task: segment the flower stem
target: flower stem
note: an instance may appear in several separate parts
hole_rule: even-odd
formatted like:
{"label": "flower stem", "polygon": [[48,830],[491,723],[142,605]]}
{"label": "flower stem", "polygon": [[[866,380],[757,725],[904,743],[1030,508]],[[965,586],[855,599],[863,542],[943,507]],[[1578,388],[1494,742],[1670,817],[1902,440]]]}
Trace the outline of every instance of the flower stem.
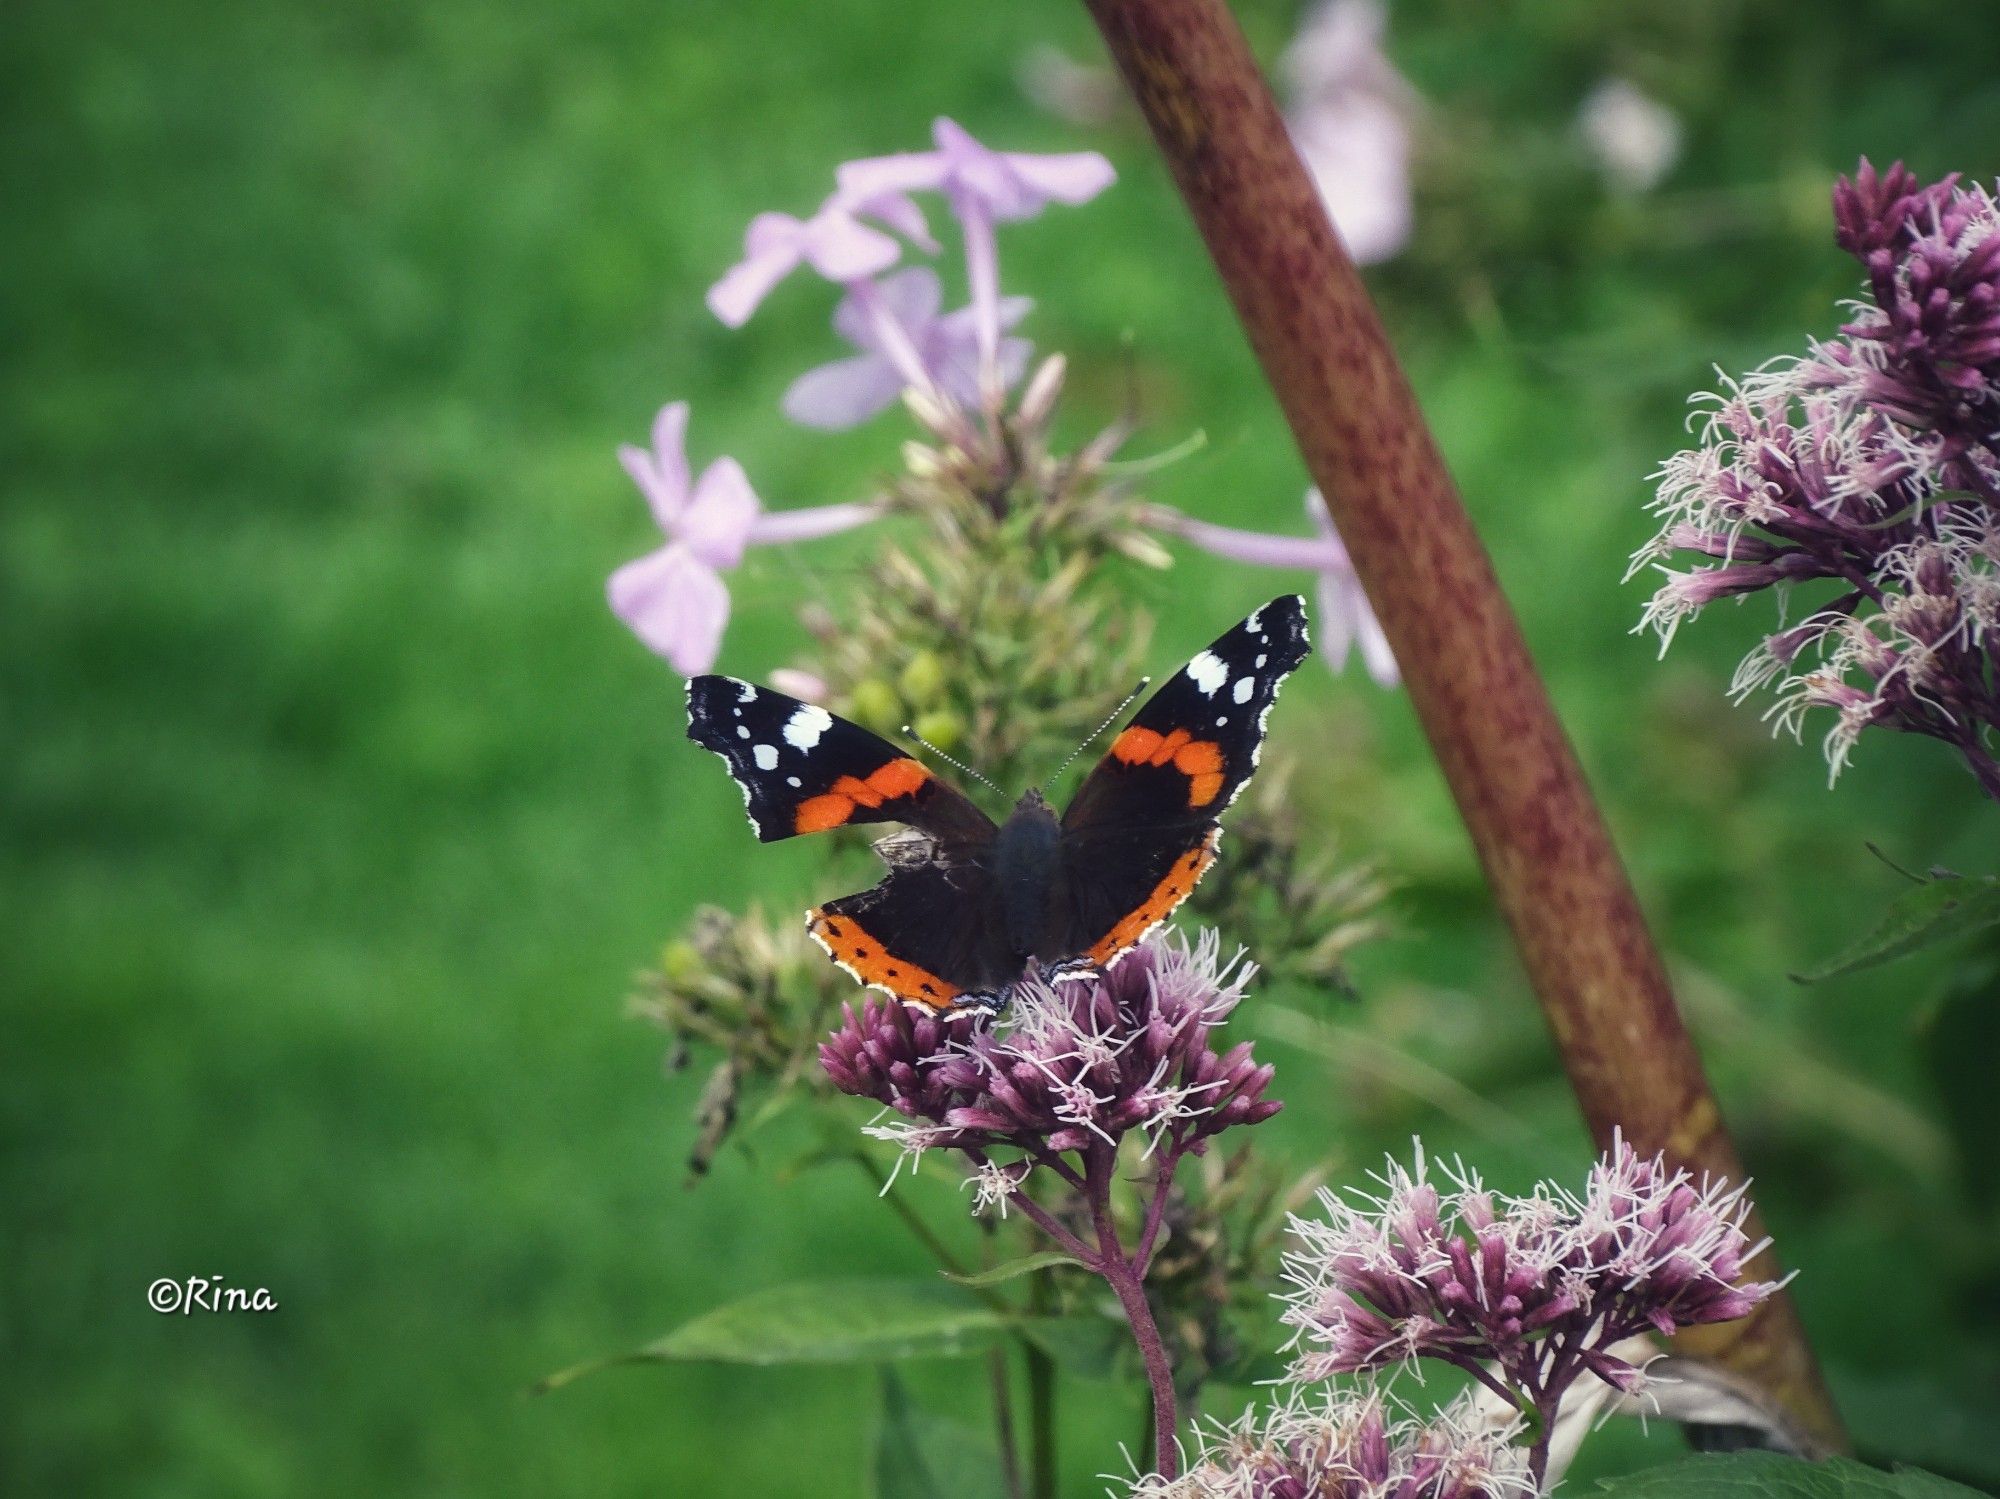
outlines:
{"label": "flower stem", "polygon": [[[1226,0],[1085,0],[1175,177],[1365,587],[1549,1021],[1584,1115],[1602,1144],[1621,1126],[1637,1147],[1664,1151],[1699,1175],[1744,1176],[1633,891],[1513,615],[1357,272],[1345,253]],[[1846,1439],[1790,1299],[1779,1294],[1742,1322],[1694,1330],[1680,1340],[1681,1351],[1721,1362],[1759,1390],[1800,1447],[1817,1452],[1845,1450]],[[1750,1273],[1777,1278],[1768,1253]]]}
{"label": "flower stem", "polygon": [[1151,1469],[1169,1480],[1178,1475],[1177,1402],[1171,1362],[1134,1258],[1128,1257],[1119,1241],[1111,1213],[1110,1196],[1116,1161],[1114,1150],[1101,1147],[1091,1150],[1086,1169],[1086,1191],[1099,1246],[1095,1267],[1117,1296],[1142,1357],[1151,1394],[1154,1447]]}
{"label": "flower stem", "polygon": [[[1031,1499],[1055,1499],[1056,1435],[1056,1368],[1050,1356],[1038,1345],[1027,1341],[1024,1346],[1028,1387],[1029,1455],[1029,1478]],[[1036,1275],[1031,1291],[1031,1310],[1038,1316],[1046,1311],[1048,1298],[1045,1278]]]}

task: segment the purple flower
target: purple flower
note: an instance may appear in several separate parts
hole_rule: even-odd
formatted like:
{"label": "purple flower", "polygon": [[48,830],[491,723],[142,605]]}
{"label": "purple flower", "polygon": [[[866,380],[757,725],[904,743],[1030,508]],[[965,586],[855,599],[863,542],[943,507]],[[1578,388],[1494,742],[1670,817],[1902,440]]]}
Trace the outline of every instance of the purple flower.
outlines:
{"label": "purple flower", "polygon": [[1416,110],[1415,95],[1382,50],[1385,16],[1375,0],[1320,0],[1281,60],[1288,83],[1287,123],[1343,244],[1357,264],[1373,264],[1393,258],[1407,244],[1413,228],[1413,200],[1409,175],[1410,121]]}
{"label": "purple flower", "polygon": [[[841,429],[858,425],[890,406],[906,387],[933,388],[966,407],[979,401],[978,348],[972,308],[939,315],[941,288],[936,273],[922,266],[905,269],[843,299],[834,316],[833,328],[862,354],[821,366],[799,377],[785,394],[782,408],[794,421],[821,429]],[[1010,387],[1020,379],[1033,345],[1026,339],[1003,338],[998,353],[1003,387]],[[1030,298],[1003,298],[1000,305],[1000,328],[1011,329],[1033,307]],[[912,381],[909,360],[915,359],[922,381]],[[892,322],[899,336],[884,339],[885,324]]]}
{"label": "purple flower", "polygon": [[687,676],[705,671],[714,663],[730,610],[729,592],[721,573],[738,565],[748,545],[809,539],[847,529],[873,518],[878,511],[871,505],[844,504],[765,514],[743,470],[733,458],[717,458],[692,483],[684,446],[688,407],[684,401],[663,407],[654,421],[651,450],[622,445],[618,457],[643,494],[667,544],[613,572],[606,587],[610,607],[649,648]]}
{"label": "purple flower", "polygon": [[951,120],[941,117],[934,122],[934,150],[877,157],[848,163],[837,171],[841,192],[860,201],[927,190],[944,193],[956,212],[975,211],[993,224],[1036,217],[1051,201],[1079,206],[1115,182],[1115,173],[1104,157],[1094,152],[1039,154],[993,151]]}
{"label": "purple flower", "polygon": [[1367,674],[1384,689],[1397,686],[1401,678],[1392,651],[1355,572],[1319,489],[1308,489],[1304,508],[1319,534],[1309,539],[1237,529],[1199,520],[1162,505],[1148,507],[1145,519],[1157,529],[1176,535],[1215,555],[1260,566],[1303,569],[1319,573],[1317,594],[1323,658],[1336,675],[1344,669],[1351,652],[1358,646]]}
{"label": "purple flower", "polygon": [[914,1122],[875,1126],[871,1132],[911,1150],[1015,1148],[1037,1159],[1069,1152],[1113,1151],[1124,1136],[1136,1133],[1176,1155],[1235,1125],[1261,1123],[1281,1107],[1263,1097],[1272,1069],[1255,1065],[1248,1042],[1218,1053],[1210,1035],[1236,1006],[1256,968],[1240,959],[1221,960],[1219,939],[1210,931],[1192,944],[1177,934],[1149,938],[1105,974],[1054,984],[1031,980],[1017,986],[1001,1024],[978,1030],[965,1018],[908,1017],[900,1003],[868,1001],[821,1048],[822,1065],[841,1091],[878,1100]]}
{"label": "purple flower", "polygon": [[1248,1409],[1236,1423],[1215,1426],[1201,1435],[1184,1474],[1176,1480],[1148,1474],[1133,1485],[1133,1499],[1503,1499],[1535,1493],[1524,1452],[1510,1441],[1518,1424],[1500,1426],[1487,1421],[1463,1398],[1426,1420],[1389,1409],[1381,1393],[1326,1390],[1313,1397],[1299,1394],[1261,1414]]}
{"label": "purple flower", "polygon": [[1417,1358],[1435,1358],[1471,1373],[1519,1409],[1538,1411],[1546,1435],[1568,1387],[1587,1372],[1629,1395],[1643,1388],[1643,1371],[1612,1349],[1637,1334],[1741,1318],[1778,1287],[1740,1279],[1757,1250],[1741,1231],[1749,1210],[1743,1192],[1667,1170],[1662,1158],[1642,1159],[1620,1138],[1593,1170],[1581,1198],[1548,1183],[1523,1198],[1498,1198],[1459,1168],[1448,1192],[1428,1181],[1420,1146],[1414,1172],[1390,1162],[1380,1196],[1344,1198],[1322,1191],[1323,1220],[1292,1219],[1298,1247],[1285,1256],[1285,1274],[1293,1287],[1283,1319],[1296,1330],[1293,1379],[1312,1382],[1336,1373],[1381,1369]]}
{"label": "purple flower", "polygon": [[1637,627],[1658,631],[1663,652],[1682,622],[1715,600],[1776,586],[1826,585],[1802,622],[1770,636],[1744,659],[1731,688],[1738,698],[1775,683],[1777,726],[1799,734],[1809,709],[1833,710],[1824,750],[1836,777],[1864,728],[1879,725],[1954,745],[1990,796],[2000,797],[2000,427],[2000,213],[1989,194],[1947,180],[1925,187],[1899,165],[1880,175],[1865,161],[1833,193],[1837,240],[1866,270],[1870,293],[1837,339],[1813,345],[1807,356],[1765,367],[1717,396],[1698,445],[1671,457],[1657,475],[1660,533],[1634,557],[1633,570],[1683,552],[1721,564],[1685,572],[1668,571]]}
{"label": "purple flower", "polygon": [[998,285],[996,224],[1035,217],[1051,202],[1077,205],[1090,200],[1116,180],[1110,164],[1098,153],[1033,154],[990,150],[948,118],[934,121],[934,150],[877,157],[844,164],[836,175],[843,195],[857,201],[879,200],[921,191],[942,192],[963,230],[976,345],[980,361],[982,396],[998,401],[1002,312]]}
{"label": "purple flower", "polygon": [[804,263],[832,282],[845,285],[878,274],[897,262],[901,248],[894,237],[859,221],[862,215],[884,222],[922,246],[933,249],[921,211],[909,200],[893,193],[854,194],[838,192],[828,198],[809,220],[778,212],[757,214],[746,230],[743,259],[724,274],[708,291],[707,302],[714,315],[728,327],[742,327],[773,288]]}

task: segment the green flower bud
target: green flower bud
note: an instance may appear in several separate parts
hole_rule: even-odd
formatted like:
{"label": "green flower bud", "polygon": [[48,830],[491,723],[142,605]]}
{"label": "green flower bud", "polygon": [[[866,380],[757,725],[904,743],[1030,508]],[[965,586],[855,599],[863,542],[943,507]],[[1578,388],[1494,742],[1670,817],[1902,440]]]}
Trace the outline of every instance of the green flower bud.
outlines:
{"label": "green flower bud", "polygon": [[936,653],[923,650],[913,657],[900,674],[899,685],[904,698],[913,706],[922,708],[934,705],[944,693],[948,679],[946,665]]}
{"label": "green flower bud", "polygon": [[964,723],[957,714],[949,710],[934,710],[918,716],[913,726],[917,736],[942,750],[950,751],[964,738]]}
{"label": "green flower bud", "polygon": [[692,982],[704,976],[708,967],[700,952],[693,943],[683,940],[674,940],[665,944],[660,955],[660,973],[670,984],[681,985]]}
{"label": "green flower bud", "polygon": [[856,684],[850,695],[847,710],[849,716],[862,725],[884,735],[896,732],[906,720],[901,699],[894,688],[879,678],[867,678]]}

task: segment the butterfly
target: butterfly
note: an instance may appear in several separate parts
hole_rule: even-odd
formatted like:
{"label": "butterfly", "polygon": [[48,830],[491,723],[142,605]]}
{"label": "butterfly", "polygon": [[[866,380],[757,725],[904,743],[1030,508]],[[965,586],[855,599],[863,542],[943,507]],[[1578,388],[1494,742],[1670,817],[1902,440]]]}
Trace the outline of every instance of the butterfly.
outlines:
{"label": "butterfly", "polygon": [[688,682],[689,738],[720,756],[741,789],[756,836],[767,842],[864,823],[896,822],[913,830],[875,845],[890,867],[880,884],[809,911],[808,931],[835,963],[862,984],[927,1009],[998,1008],[1031,967],[1058,981],[1107,970],[1173,914],[1215,859],[1221,832],[1217,819],[1241,791],[1258,763],[1266,719],[1282,682],[1310,652],[1303,599],[1287,595],[1262,606],[1197,654],[1141,706],[1059,816],[1037,789],[1026,792],[999,825],[958,789],[904,750],[819,706],[734,678],[705,674]]}

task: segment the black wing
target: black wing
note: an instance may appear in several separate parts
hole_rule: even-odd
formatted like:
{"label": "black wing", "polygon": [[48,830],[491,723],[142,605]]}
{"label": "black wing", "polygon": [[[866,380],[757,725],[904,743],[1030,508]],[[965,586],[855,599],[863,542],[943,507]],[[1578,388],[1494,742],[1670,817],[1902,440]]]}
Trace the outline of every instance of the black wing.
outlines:
{"label": "black wing", "polygon": [[979,1005],[998,1006],[1008,985],[1020,976],[1021,962],[1010,950],[1000,909],[989,875],[977,864],[956,862],[934,851],[927,855],[899,860],[881,883],[864,892],[834,900],[808,914],[808,931],[833,960],[860,983],[931,1009]]}
{"label": "black wing", "polygon": [[1109,966],[1173,913],[1213,861],[1221,831],[1214,819],[1232,803],[1257,767],[1268,715],[1283,681],[1310,653],[1304,602],[1298,595],[1272,600],[1198,653],[1145,703],[1083,783],[1063,815],[1060,869],[1052,894],[1050,956]]}
{"label": "black wing", "polygon": [[721,756],[744,794],[749,819],[761,841],[772,841],[852,824],[893,821],[918,827],[946,847],[983,844],[994,836],[996,826],[967,797],[898,748],[856,724],[784,694],[732,678],[704,674],[688,682],[689,739]]}

